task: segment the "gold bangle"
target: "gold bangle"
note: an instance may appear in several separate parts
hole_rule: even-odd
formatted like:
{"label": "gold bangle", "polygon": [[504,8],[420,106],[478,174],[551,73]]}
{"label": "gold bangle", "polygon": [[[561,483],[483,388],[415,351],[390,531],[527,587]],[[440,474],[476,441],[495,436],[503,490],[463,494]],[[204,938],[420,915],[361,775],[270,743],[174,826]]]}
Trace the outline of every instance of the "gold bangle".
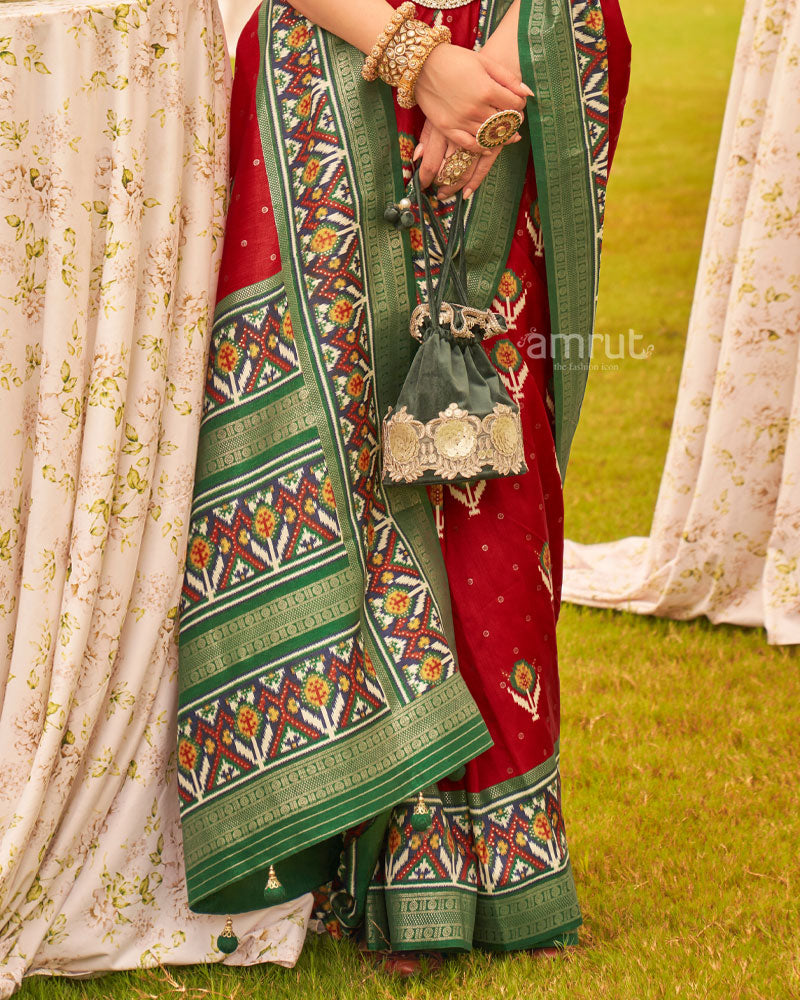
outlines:
{"label": "gold bangle", "polygon": [[399,82],[397,84],[397,99],[400,107],[408,109],[416,106],[415,90],[418,79],[427,60],[433,50],[441,44],[450,44],[452,35],[447,27],[429,27],[423,22],[417,22],[425,29],[418,32],[419,40],[415,48],[406,58]]}
{"label": "gold bangle", "polygon": [[381,79],[392,87],[399,87],[412,62],[416,65],[417,60],[434,39],[450,40],[449,29],[432,27],[419,20],[411,19],[402,24],[383,53],[378,66],[378,73]]}
{"label": "gold bangle", "polygon": [[365,59],[361,73],[364,80],[371,81],[379,77],[390,86],[397,88],[399,105],[404,108],[413,108],[416,104],[415,93],[416,83],[428,56],[438,45],[451,42],[451,31],[444,26],[434,27],[414,18],[415,6],[410,0],[398,7],[390,21],[383,30]]}
{"label": "gold bangle", "polygon": [[389,43],[384,49],[377,68],[379,77],[390,86],[397,87],[400,83],[409,58],[416,51],[427,35],[428,27],[425,23],[412,18],[403,22],[394,34]]}
{"label": "gold bangle", "polygon": [[372,48],[366,57],[361,72],[362,78],[370,82],[375,80],[378,75],[378,66],[385,53],[387,48],[398,31],[404,24],[413,17],[416,11],[414,3],[408,0],[397,9],[388,23],[378,37]]}

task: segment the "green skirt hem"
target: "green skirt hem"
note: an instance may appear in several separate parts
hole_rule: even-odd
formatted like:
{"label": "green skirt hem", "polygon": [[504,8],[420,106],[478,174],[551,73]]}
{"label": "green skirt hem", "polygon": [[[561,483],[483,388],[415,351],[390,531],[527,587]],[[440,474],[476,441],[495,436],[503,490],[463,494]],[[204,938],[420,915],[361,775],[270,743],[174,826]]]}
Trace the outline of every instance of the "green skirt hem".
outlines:
{"label": "green skirt hem", "polygon": [[577,931],[582,924],[582,919],[577,919],[563,928],[555,936],[551,934],[545,936],[535,935],[526,940],[511,942],[492,943],[476,941],[474,943],[475,948],[488,952],[499,953],[507,953],[515,951],[552,947],[573,947],[579,944]]}
{"label": "green skirt hem", "polygon": [[563,870],[541,882],[520,886],[510,893],[492,894],[477,893],[465,887],[421,885],[387,889],[371,886],[367,896],[365,936],[370,950],[412,951],[469,950],[475,948],[486,951],[505,952],[577,943],[577,930],[582,922],[571,866],[568,861]]}

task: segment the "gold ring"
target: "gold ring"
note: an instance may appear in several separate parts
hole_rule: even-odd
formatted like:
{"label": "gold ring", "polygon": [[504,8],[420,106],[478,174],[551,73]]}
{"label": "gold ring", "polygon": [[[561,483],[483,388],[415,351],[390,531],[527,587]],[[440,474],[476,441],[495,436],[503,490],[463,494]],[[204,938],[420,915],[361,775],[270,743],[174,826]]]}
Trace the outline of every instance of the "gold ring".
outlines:
{"label": "gold ring", "polygon": [[483,122],[476,133],[476,142],[485,149],[492,149],[502,145],[518,131],[523,121],[523,114],[515,110],[497,111]]}
{"label": "gold ring", "polygon": [[477,155],[462,148],[458,148],[442,162],[436,178],[436,183],[441,186],[449,186],[456,183],[474,163]]}

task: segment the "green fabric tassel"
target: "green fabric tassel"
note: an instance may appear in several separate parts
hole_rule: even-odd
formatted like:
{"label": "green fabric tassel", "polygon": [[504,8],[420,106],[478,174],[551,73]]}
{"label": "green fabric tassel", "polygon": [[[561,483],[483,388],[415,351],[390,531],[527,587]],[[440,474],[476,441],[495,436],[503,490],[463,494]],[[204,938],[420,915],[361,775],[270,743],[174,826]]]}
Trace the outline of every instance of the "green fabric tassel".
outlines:
{"label": "green fabric tassel", "polygon": [[226,955],[233,953],[238,948],[239,940],[233,931],[232,918],[228,916],[223,932],[218,937],[216,942],[219,950]]}
{"label": "green fabric tassel", "polygon": [[408,229],[414,225],[415,217],[411,209],[411,201],[407,198],[403,198],[398,203],[387,205],[384,211],[384,220],[391,224],[402,229]]}
{"label": "green fabric tassel", "polygon": [[432,816],[425,802],[422,791],[420,791],[417,802],[415,805],[411,820],[412,829],[419,832],[427,830],[431,826]]}
{"label": "green fabric tassel", "polygon": [[269,906],[275,905],[285,901],[286,897],[285,889],[277,877],[274,866],[270,865],[266,884],[264,888],[263,895],[265,903]]}
{"label": "green fabric tassel", "polygon": [[421,814],[415,814],[412,815],[411,822],[412,827],[414,830],[419,832],[427,830],[431,824],[431,818],[429,813]]}

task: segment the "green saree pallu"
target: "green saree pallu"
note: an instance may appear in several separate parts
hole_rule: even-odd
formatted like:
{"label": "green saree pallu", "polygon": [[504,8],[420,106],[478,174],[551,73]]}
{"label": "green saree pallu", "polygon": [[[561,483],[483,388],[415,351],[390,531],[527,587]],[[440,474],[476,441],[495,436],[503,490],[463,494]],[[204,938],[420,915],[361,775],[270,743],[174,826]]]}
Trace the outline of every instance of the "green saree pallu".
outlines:
{"label": "green saree pallu", "polygon": [[[265,0],[243,33],[238,50],[232,112],[232,191],[206,384],[180,622],[180,685],[177,758],[189,906],[197,912],[227,914],[257,909],[281,895],[291,898],[337,879],[344,923],[363,918],[368,884],[397,808],[406,808],[414,830],[430,822],[430,792],[493,746],[485,718],[458,667],[456,632],[435,509],[424,486],[383,484],[380,463],[380,422],[396,402],[416,346],[408,321],[419,297],[409,236],[384,221],[384,210],[406,194],[407,175],[392,94],[386,86],[362,81],[360,52],[306,20],[283,0]],[[471,305],[488,308],[504,273],[530,155],[537,175],[553,339],[555,447],[563,471],[582,399],[595,302],[606,165],[596,142],[608,104],[601,61],[602,18],[587,35],[585,13],[600,10],[598,1],[522,0],[519,37],[523,74],[538,97],[529,102],[524,142],[506,149],[470,203],[467,221],[467,276]],[[485,37],[508,9],[508,0],[476,0],[472,5]],[[569,929],[580,919],[573,887],[565,911]]]}

